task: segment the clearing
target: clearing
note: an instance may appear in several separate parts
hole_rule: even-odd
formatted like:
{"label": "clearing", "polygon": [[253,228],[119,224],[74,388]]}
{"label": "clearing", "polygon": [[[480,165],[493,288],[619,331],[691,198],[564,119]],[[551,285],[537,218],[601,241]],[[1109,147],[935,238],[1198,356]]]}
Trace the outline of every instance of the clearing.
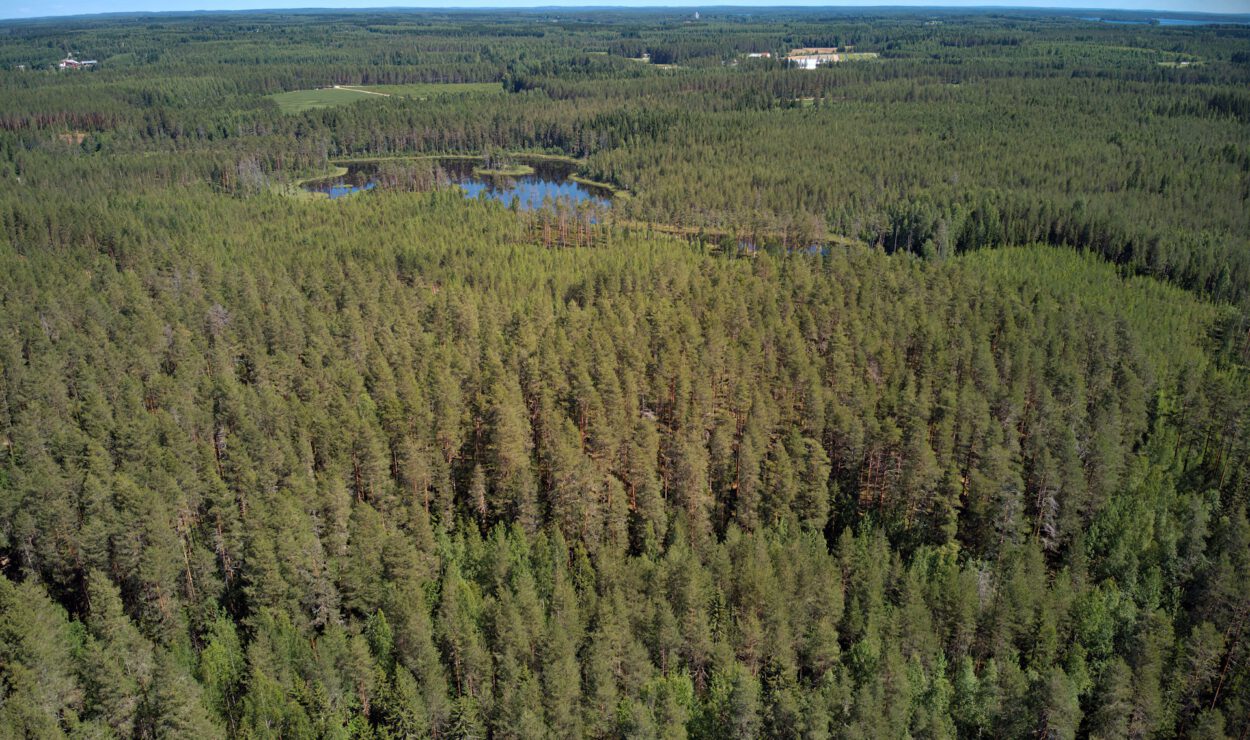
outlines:
{"label": "clearing", "polygon": [[503,93],[502,87],[497,83],[415,83],[410,84],[376,85],[336,85],[331,87],[278,93],[270,96],[278,105],[282,113],[298,113],[308,110],[352,103],[366,98],[395,96],[422,100],[441,95],[454,95]]}
{"label": "clearing", "polygon": [[420,99],[425,99],[442,95],[478,95],[503,94],[503,88],[499,82],[476,82],[474,83],[425,83],[389,84],[352,86],[348,89],[379,94]]}

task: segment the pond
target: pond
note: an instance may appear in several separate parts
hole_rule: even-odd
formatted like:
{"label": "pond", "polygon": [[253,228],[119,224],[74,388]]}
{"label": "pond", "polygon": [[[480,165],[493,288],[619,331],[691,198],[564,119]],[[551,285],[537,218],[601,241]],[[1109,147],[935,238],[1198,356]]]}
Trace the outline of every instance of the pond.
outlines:
{"label": "pond", "polygon": [[[611,206],[611,190],[574,181],[570,177],[576,173],[577,163],[553,159],[516,157],[516,162],[532,168],[532,173],[514,176],[481,174],[477,170],[481,165],[481,159],[466,157],[447,157],[431,160],[437,169],[439,183],[459,186],[468,198],[486,197],[510,205],[515,201],[521,210],[541,209],[546,201],[575,206],[584,203],[601,209]],[[378,162],[355,162],[347,164],[347,173],[339,176],[305,182],[303,186],[307,191],[324,193],[333,199],[386,185],[378,181],[379,167]]]}

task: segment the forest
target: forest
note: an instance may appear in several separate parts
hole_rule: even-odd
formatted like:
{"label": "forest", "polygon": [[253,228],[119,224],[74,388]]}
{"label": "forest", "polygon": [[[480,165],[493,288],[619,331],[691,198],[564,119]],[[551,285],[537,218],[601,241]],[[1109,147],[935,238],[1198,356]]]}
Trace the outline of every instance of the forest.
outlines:
{"label": "forest", "polygon": [[[1174,25],[1123,11],[1107,22],[1074,11],[911,9],[557,10],[171,13],[0,21],[0,738],[1250,738],[1250,17]],[[556,159],[613,196],[602,210],[549,199],[539,209],[462,193],[437,163],[449,154],[520,174],[525,156]],[[329,200],[303,186],[367,161],[373,189]],[[867,54],[807,71],[785,66],[789,49],[830,45]]]}

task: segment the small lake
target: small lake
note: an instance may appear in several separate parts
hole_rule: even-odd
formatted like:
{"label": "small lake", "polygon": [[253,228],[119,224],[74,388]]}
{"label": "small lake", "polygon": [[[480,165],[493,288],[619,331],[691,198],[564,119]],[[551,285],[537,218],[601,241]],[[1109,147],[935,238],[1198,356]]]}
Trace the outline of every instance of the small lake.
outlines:
{"label": "small lake", "polygon": [[[515,176],[480,174],[474,170],[481,166],[481,159],[464,157],[448,157],[429,160],[437,169],[439,184],[460,186],[467,198],[485,197],[509,205],[515,201],[521,210],[541,209],[545,203],[572,205],[586,204],[599,208],[608,208],[611,204],[611,190],[576,182],[570,179],[577,169],[576,163],[553,159],[515,157],[516,162],[533,168],[533,173]],[[340,176],[306,182],[303,186],[306,190],[323,193],[334,199],[386,185],[378,181],[379,162],[353,162],[347,164],[348,172]]]}
{"label": "small lake", "polygon": [[1085,16],[1078,19],[1086,21],[1125,25],[1147,25],[1156,24],[1160,26],[1187,26],[1228,25],[1247,25],[1247,22],[1239,17],[1228,19],[1193,19],[1158,17],[1148,18],[1106,18],[1094,16]]}

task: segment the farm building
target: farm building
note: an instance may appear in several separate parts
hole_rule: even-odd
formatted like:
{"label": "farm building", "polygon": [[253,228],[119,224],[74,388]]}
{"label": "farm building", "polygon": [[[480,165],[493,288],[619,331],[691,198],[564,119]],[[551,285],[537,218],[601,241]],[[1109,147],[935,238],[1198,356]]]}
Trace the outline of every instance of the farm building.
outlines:
{"label": "farm building", "polygon": [[91,67],[97,64],[97,60],[75,60],[72,55],[60,61],[58,65],[60,69],[81,69]]}
{"label": "farm building", "polygon": [[802,69],[815,69],[822,64],[841,61],[836,47],[805,47],[793,49],[785,58],[789,64]]}

